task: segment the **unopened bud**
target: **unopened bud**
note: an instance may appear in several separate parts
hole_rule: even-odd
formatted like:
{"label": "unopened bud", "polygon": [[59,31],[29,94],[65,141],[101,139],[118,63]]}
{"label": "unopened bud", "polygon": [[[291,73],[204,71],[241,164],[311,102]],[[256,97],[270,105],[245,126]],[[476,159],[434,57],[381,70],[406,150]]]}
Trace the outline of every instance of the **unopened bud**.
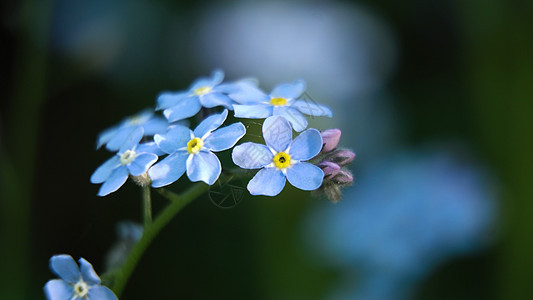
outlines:
{"label": "unopened bud", "polygon": [[342,169],[330,180],[340,185],[348,185],[353,183],[353,176],[350,171],[349,171],[345,169]]}
{"label": "unopened bud", "polygon": [[338,164],[328,161],[323,161],[318,164],[318,168],[319,167],[323,170],[324,174],[324,179],[326,180],[331,178],[337,174],[341,169],[341,168]]}
{"label": "unopened bud", "polygon": [[341,135],[341,130],[337,129],[328,129],[326,130],[321,132],[321,134],[323,141],[323,145],[322,152],[325,153],[329,152],[335,149],[336,149],[337,146],[339,142]]}
{"label": "unopened bud", "polygon": [[340,149],[327,156],[327,160],[329,160],[337,164],[342,167],[343,166],[345,166],[353,161],[356,156],[356,155],[353,151],[346,149]]}

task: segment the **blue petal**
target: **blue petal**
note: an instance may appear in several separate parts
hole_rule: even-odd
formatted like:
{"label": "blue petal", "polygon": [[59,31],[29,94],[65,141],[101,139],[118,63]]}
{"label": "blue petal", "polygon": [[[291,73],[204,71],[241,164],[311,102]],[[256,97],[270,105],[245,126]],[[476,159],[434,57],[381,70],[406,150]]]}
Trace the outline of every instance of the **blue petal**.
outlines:
{"label": "blue petal", "polygon": [[98,193],[98,196],[105,196],[119,189],[124,183],[127,179],[129,174],[128,169],[126,166],[120,166],[114,170],[110,176],[102,185]]}
{"label": "blue petal", "polygon": [[197,137],[203,138],[204,136],[217,128],[221,126],[226,119],[228,114],[228,110],[225,109],[222,113],[212,115],[203,120],[195,129],[194,132],[194,136]]}
{"label": "blue petal", "polygon": [[171,107],[164,110],[163,113],[168,120],[172,122],[188,118],[193,116],[197,114],[201,109],[201,105],[197,96],[193,96],[185,99],[176,105]]}
{"label": "blue petal", "polygon": [[273,149],[277,152],[281,152],[286,150],[290,144],[292,140],[292,129],[289,123],[285,118],[278,116],[274,116],[266,119],[263,124],[262,128],[263,136],[265,140],[267,146]]}
{"label": "blue petal", "polygon": [[138,153],[152,153],[158,156],[164,155],[167,152],[162,151],[159,147],[155,142],[148,142],[137,145],[135,152],[136,151]]}
{"label": "blue petal", "polygon": [[165,132],[169,125],[168,121],[164,118],[156,117],[154,117],[142,125],[144,129],[144,135],[147,136],[151,136],[158,133],[162,133]]}
{"label": "blue petal", "polygon": [[156,110],[166,109],[177,105],[183,102],[186,102],[186,98],[190,97],[188,92],[162,92],[157,98]]}
{"label": "blue petal", "polygon": [[96,184],[101,183],[108,179],[114,169],[120,166],[120,158],[118,155],[114,155],[113,157],[108,160],[103,164],[95,170],[90,179],[91,183],[92,183]]}
{"label": "blue petal", "polygon": [[291,106],[295,108],[301,112],[308,115],[315,116],[324,116],[330,117],[334,116],[332,110],[328,107],[324,105],[319,104],[313,100],[305,99],[301,99],[303,100],[298,100],[294,102]]}
{"label": "blue petal", "polygon": [[192,133],[190,129],[186,127],[179,125],[174,125],[168,129],[168,131],[164,134],[156,134],[153,139],[160,149],[169,154],[171,154],[181,148],[186,147],[187,142],[191,139],[191,135]]}
{"label": "blue petal", "polygon": [[88,295],[88,300],[118,300],[117,296],[108,288],[104,286],[95,286],[90,288]]}
{"label": "blue petal", "polygon": [[214,131],[205,138],[205,148],[216,152],[226,150],[232,147],[244,136],[246,132],[246,128],[243,124],[239,122],[230,125],[219,129]]}
{"label": "blue petal", "polygon": [[198,88],[205,87],[207,86],[212,87],[219,84],[223,81],[224,77],[224,73],[220,70],[216,70],[214,71],[213,71],[210,78],[202,77],[195,81],[191,86],[190,90],[194,90]]}
{"label": "blue petal", "polygon": [[59,255],[55,255],[51,257],[49,263],[50,269],[62,279],[70,283],[74,283],[78,282],[81,276],[78,266],[71,256],[64,254]]}
{"label": "blue petal", "polygon": [[266,118],[272,115],[273,111],[272,106],[264,104],[244,105],[234,104],[233,107],[235,112],[234,116],[238,118],[246,118],[259,119]]}
{"label": "blue petal", "polygon": [[308,129],[295,138],[291,144],[290,148],[289,153],[292,159],[303,161],[308,160],[314,157],[321,151],[323,144],[322,138],[320,132],[315,129]]}
{"label": "blue petal", "polygon": [[247,186],[248,191],[253,195],[258,195],[275,196],[279,194],[283,189],[286,181],[285,176],[282,171],[272,167],[268,168],[268,167],[260,170],[250,181]]}
{"label": "blue petal", "polygon": [[120,126],[115,126],[110,128],[109,128],[100,133],[97,139],[97,149],[98,149],[105,144],[106,144],[117,134],[120,129]]}
{"label": "blue petal", "polygon": [[261,168],[273,162],[273,154],[267,146],[250,142],[249,142],[236,146],[233,150],[232,155],[232,159],[235,164],[242,168],[247,169],[256,169]]}
{"label": "blue petal", "polygon": [[208,184],[208,185],[212,185],[218,178],[221,172],[221,165],[219,160],[215,154],[211,152],[207,151],[201,151],[194,155],[193,155],[187,159],[187,175],[190,180],[194,182],[198,181],[202,181]]}
{"label": "blue petal", "polygon": [[133,176],[138,176],[143,174],[147,172],[148,168],[157,161],[158,157],[157,155],[150,153],[141,153],[127,166],[130,174]]}
{"label": "blue petal", "polygon": [[318,167],[312,164],[305,162],[300,162],[287,169],[287,178],[290,183],[294,186],[300,189],[308,191],[315,190],[321,186],[323,180],[324,174],[322,170]]}
{"label": "blue petal", "polygon": [[228,96],[221,93],[216,92],[212,92],[204,95],[199,96],[200,102],[201,103],[203,107],[210,108],[218,106],[223,106],[231,110],[233,110],[232,106],[233,102]]}
{"label": "blue petal", "polygon": [[178,180],[182,176],[186,169],[186,161],[189,154],[185,151],[178,151],[168,156],[164,159],[151,167],[148,171],[149,176],[152,181],[152,186],[156,188],[168,185]]}
{"label": "blue petal", "polygon": [[48,300],[69,300],[73,298],[74,292],[72,287],[66,282],[62,280],[58,279],[54,279],[47,282],[44,287],[44,291],[45,295]]}
{"label": "blue petal", "polygon": [[291,125],[295,131],[300,132],[307,128],[308,123],[306,117],[296,109],[291,107],[275,107],[274,109],[274,113],[272,114],[282,116],[289,121]]}
{"label": "blue petal", "polygon": [[235,83],[235,90],[229,93],[229,97],[235,101],[241,104],[251,104],[261,102],[268,102],[269,98],[267,94],[257,87],[257,83],[253,81],[249,80],[243,80]]}
{"label": "blue petal", "polygon": [[281,84],[276,86],[270,94],[271,98],[280,98],[293,99],[297,98],[305,91],[306,87],[305,81],[301,80],[298,80],[293,83],[287,83]]}
{"label": "blue petal", "polygon": [[138,145],[142,138],[144,134],[144,130],[143,128],[139,126],[140,127],[134,128],[134,129],[127,137],[120,148],[119,153],[124,153],[125,151],[133,149]]}
{"label": "blue petal", "polygon": [[118,130],[117,131],[115,135],[107,142],[106,147],[108,150],[113,151],[118,151],[122,146],[125,142],[130,134],[138,128],[140,127],[138,126],[126,126],[128,127],[123,127]]}
{"label": "blue petal", "polygon": [[82,279],[88,284],[91,285],[96,285],[100,284],[101,281],[99,277],[94,270],[93,266],[86,260],[84,258],[80,258],[79,261]]}

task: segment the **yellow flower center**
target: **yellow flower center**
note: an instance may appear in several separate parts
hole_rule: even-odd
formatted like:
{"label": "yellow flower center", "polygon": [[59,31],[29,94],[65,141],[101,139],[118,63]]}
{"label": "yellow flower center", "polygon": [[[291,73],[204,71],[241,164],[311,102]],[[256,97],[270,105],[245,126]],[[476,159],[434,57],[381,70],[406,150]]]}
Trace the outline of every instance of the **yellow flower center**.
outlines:
{"label": "yellow flower center", "polygon": [[272,98],[270,101],[271,104],[275,106],[283,106],[287,104],[287,99],[283,98]]}
{"label": "yellow flower center", "polygon": [[84,298],[88,295],[89,289],[87,283],[83,282],[85,281],[79,280],[74,286],[74,290],[75,298]]}
{"label": "yellow flower center", "polygon": [[210,92],[212,88],[208,86],[204,86],[204,87],[197,88],[194,90],[194,94],[197,96],[204,95]]}
{"label": "yellow flower center", "polygon": [[120,163],[123,165],[127,165],[131,163],[135,158],[136,156],[136,152],[132,150],[128,150],[121,154],[120,157]]}
{"label": "yellow flower center", "polygon": [[195,154],[200,151],[204,144],[203,140],[200,138],[192,138],[187,144],[187,150],[189,154]]}
{"label": "yellow flower center", "polygon": [[290,165],[291,159],[289,154],[283,152],[279,152],[274,156],[273,161],[275,165],[278,169],[284,169],[288,167]]}

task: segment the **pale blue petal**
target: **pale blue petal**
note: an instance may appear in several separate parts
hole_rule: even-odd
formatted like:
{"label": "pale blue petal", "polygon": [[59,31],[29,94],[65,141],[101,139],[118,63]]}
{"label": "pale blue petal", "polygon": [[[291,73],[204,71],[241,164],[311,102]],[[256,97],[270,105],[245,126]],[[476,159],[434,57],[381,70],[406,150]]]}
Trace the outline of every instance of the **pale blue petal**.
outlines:
{"label": "pale blue petal", "polygon": [[273,149],[277,152],[281,152],[286,150],[290,144],[292,140],[292,129],[289,123],[285,118],[278,116],[274,116],[266,119],[263,124],[262,128],[263,136],[265,140],[267,146]]}
{"label": "pale blue petal", "polygon": [[138,153],[152,153],[158,156],[161,156],[165,154],[167,152],[162,151],[159,147],[155,142],[147,142],[138,145],[135,151]]}
{"label": "pale blue petal", "polygon": [[334,115],[333,114],[332,110],[328,107],[324,105],[319,104],[313,100],[306,99],[302,99],[294,102],[291,106],[295,108],[301,112],[308,115],[315,116],[324,116],[331,117]]}
{"label": "pale blue petal", "polygon": [[105,196],[117,190],[124,184],[127,179],[129,175],[128,168],[125,166],[120,166],[114,170],[110,176],[102,185],[98,193],[98,196]]}
{"label": "pale blue petal", "polygon": [[[238,93],[244,91],[248,88],[252,89],[257,90],[258,83],[258,79],[248,78],[244,78],[246,79],[241,79],[237,81],[228,83],[224,83],[217,86],[213,89],[215,91],[227,94],[231,94]],[[264,93],[261,94],[265,95]]]}
{"label": "pale blue petal", "polygon": [[314,157],[321,151],[323,144],[322,138],[320,132],[315,129],[308,129],[296,137],[291,143],[289,153],[292,159],[303,161],[308,160]]}
{"label": "pale blue petal", "polygon": [[186,147],[187,142],[191,139],[191,131],[189,128],[179,125],[174,125],[168,129],[168,131],[164,134],[157,134],[153,137],[155,142],[161,150],[169,154],[171,154],[181,148]]}
{"label": "pale blue petal", "polygon": [[81,276],[78,266],[71,256],[64,254],[59,255],[55,255],[50,258],[49,265],[50,269],[62,279],[70,283],[74,283],[78,282]]}
{"label": "pale blue petal", "polygon": [[177,105],[181,103],[182,102],[187,102],[186,98],[190,97],[189,96],[189,92],[162,92],[157,98],[156,110],[166,109]]}
{"label": "pale blue petal", "polygon": [[218,178],[221,172],[221,165],[219,160],[215,154],[211,152],[207,151],[201,151],[187,159],[187,175],[190,180],[194,182],[198,181],[202,181],[208,184],[208,185],[212,185]]}
{"label": "pale blue petal", "polygon": [[136,156],[133,162],[132,162],[127,166],[129,170],[129,173],[133,176],[138,176],[143,174],[147,172],[148,168],[157,161],[158,157],[157,155],[150,153],[141,153]]}
{"label": "pale blue petal", "polygon": [[274,108],[274,112],[273,114],[277,116],[282,116],[289,121],[292,127],[295,131],[300,132],[307,128],[308,123],[306,118],[304,115],[294,108],[290,107],[276,107]]}
{"label": "pale blue petal", "polygon": [[246,118],[259,119],[266,118],[272,115],[273,111],[272,106],[264,104],[245,105],[235,104],[233,106],[235,112],[234,116],[238,118]]}
{"label": "pale blue petal", "polygon": [[58,279],[54,279],[47,282],[44,287],[44,292],[47,300],[71,300],[73,296],[74,292],[72,286],[66,282],[62,280]]}
{"label": "pale blue petal", "polygon": [[273,154],[267,146],[250,142],[249,142],[236,146],[233,150],[232,155],[232,159],[235,164],[242,168],[247,169],[256,169],[261,168],[273,162]]}
{"label": "pale blue petal", "polygon": [[144,130],[143,128],[139,126],[139,127],[135,128],[127,137],[120,148],[119,153],[124,153],[125,151],[133,149],[138,145],[142,138],[144,134]]}
{"label": "pale blue petal", "polygon": [[144,129],[144,135],[147,136],[151,136],[158,133],[162,133],[165,132],[169,125],[168,121],[164,118],[158,117],[154,117],[142,125]]}
{"label": "pale blue petal", "polygon": [[90,285],[95,285],[100,284],[101,281],[99,277],[94,270],[93,266],[86,260],[84,258],[80,258],[78,262],[79,262],[80,265],[81,275],[84,281]]}
{"label": "pale blue petal", "polygon": [[94,286],[89,289],[88,298],[88,300],[118,300],[117,296],[108,288],[104,286]]}
{"label": "pale blue petal", "polygon": [[125,142],[131,133],[136,130],[140,126],[126,126],[128,127],[123,127],[118,130],[117,131],[115,135],[107,142],[106,147],[108,150],[113,151],[118,151],[122,146]]}
{"label": "pale blue petal", "polygon": [[193,96],[185,99],[185,100],[180,102],[176,105],[171,107],[164,110],[163,113],[168,120],[172,122],[188,118],[193,116],[197,114],[201,109],[201,105],[197,96]]}
{"label": "pale blue petal", "polygon": [[258,195],[275,196],[279,194],[283,189],[286,181],[285,176],[282,171],[272,167],[261,169],[250,181],[247,186],[248,191],[253,195]]}
{"label": "pale blue petal", "polygon": [[221,93],[216,92],[212,92],[204,95],[199,96],[200,102],[202,106],[208,108],[212,108],[218,106],[223,106],[231,110],[233,110],[232,106],[233,102],[228,96]]}
{"label": "pale blue petal", "polygon": [[118,155],[114,155],[113,157],[108,160],[103,164],[95,170],[90,179],[91,183],[92,183],[96,184],[101,183],[108,179],[114,169],[120,166],[120,158]]}
{"label": "pale blue petal", "polygon": [[97,139],[97,149],[98,149],[105,144],[106,144],[117,134],[120,129],[120,126],[115,126],[110,128],[109,128],[100,133]]}
{"label": "pale blue petal", "polygon": [[205,138],[205,148],[216,152],[226,150],[232,147],[244,136],[246,132],[246,128],[241,122],[235,123],[217,130],[213,131],[210,135]]}
{"label": "pale blue petal", "polygon": [[148,171],[149,176],[152,181],[152,186],[156,188],[168,185],[178,180],[182,176],[186,169],[186,161],[189,154],[185,151],[178,151],[166,157],[166,158],[152,166]]}
{"label": "pale blue petal", "polygon": [[224,73],[220,70],[216,70],[214,71],[213,71],[210,78],[204,77],[197,79],[191,86],[190,90],[193,91],[198,88],[207,87],[205,86],[213,87],[219,84],[223,81],[224,77]]}
{"label": "pale blue petal", "polygon": [[197,137],[203,138],[204,136],[217,128],[221,126],[226,119],[228,114],[228,110],[224,109],[225,110],[221,113],[212,115],[203,120],[195,129],[194,132],[194,136]]}
{"label": "pale blue petal", "polygon": [[239,81],[239,82],[235,83],[235,90],[229,93],[229,97],[235,101],[241,104],[251,104],[261,102],[268,102],[269,98],[267,94],[257,87],[257,83],[249,80]]}
{"label": "pale blue petal", "polygon": [[322,170],[318,167],[312,164],[305,162],[300,162],[287,169],[287,178],[290,183],[297,188],[308,191],[318,189],[321,185],[323,180],[324,174]]}
{"label": "pale blue petal", "polygon": [[298,80],[292,83],[287,83],[281,84],[276,86],[270,94],[271,98],[280,98],[293,99],[297,98],[305,91],[306,87],[305,81],[301,80]]}

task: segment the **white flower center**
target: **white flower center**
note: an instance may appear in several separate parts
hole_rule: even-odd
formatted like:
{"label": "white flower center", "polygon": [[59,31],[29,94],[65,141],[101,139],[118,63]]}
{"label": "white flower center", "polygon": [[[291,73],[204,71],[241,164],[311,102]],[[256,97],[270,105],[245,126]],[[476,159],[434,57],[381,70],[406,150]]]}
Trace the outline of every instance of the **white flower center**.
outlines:
{"label": "white flower center", "polygon": [[135,158],[136,156],[136,152],[133,150],[128,150],[126,151],[120,155],[120,161],[121,165],[127,165],[131,163]]}
{"label": "white flower center", "polygon": [[86,298],[88,295],[89,289],[88,285],[84,281],[80,279],[74,286],[73,291],[74,289],[74,299],[80,298],[81,299]]}

